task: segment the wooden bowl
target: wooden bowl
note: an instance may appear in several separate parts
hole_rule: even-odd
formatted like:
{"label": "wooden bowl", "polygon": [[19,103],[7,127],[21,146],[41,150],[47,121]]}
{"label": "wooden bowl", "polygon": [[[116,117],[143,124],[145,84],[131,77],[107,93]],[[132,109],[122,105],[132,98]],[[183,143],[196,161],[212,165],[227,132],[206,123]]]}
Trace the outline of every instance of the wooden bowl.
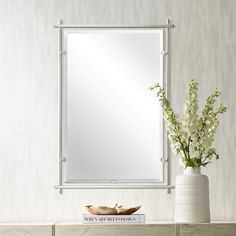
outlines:
{"label": "wooden bowl", "polygon": [[95,207],[97,206],[88,205],[84,207],[88,210],[88,212],[94,215],[130,215],[134,213],[140,209],[142,207],[140,206],[129,208],[122,208],[122,206],[118,206],[118,204],[116,204],[115,207],[99,206]]}

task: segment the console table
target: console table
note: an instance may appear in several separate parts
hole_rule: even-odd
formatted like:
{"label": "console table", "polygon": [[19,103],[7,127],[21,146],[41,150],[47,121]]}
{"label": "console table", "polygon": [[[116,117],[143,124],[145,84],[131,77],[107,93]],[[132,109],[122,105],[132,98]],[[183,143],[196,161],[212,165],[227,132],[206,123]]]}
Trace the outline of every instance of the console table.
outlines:
{"label": "console table", "polygon": [[206,224],[185,224],[165,223],[159,223],[134,224],[110,225],[111,224],[97,225],[87,225],[75,223],[74,224],[70,223],[46,224],[39,224],[35,225],[31,224],[0,224],[0,236],[236,236],[236,222],[222,222]]}

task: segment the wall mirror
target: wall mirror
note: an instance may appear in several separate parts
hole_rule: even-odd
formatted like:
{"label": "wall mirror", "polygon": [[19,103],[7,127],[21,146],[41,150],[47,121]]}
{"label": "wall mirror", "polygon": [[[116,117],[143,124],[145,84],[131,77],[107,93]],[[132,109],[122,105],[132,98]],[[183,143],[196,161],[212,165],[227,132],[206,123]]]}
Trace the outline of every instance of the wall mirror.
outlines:
{"label": "wall mirror", "polygon": [[59,184],[57,188],[169,188],[168,177],[167,141],[163,125],[161,109],[154,95],[147,89],[152,85],[157,82],[166,87],[168,76],[168,32],[172,25],[168,24],[162,27],[87,27],[63,25],[59,22],[57,26],[59,35],[59,70],[60,92],[60,139]]}

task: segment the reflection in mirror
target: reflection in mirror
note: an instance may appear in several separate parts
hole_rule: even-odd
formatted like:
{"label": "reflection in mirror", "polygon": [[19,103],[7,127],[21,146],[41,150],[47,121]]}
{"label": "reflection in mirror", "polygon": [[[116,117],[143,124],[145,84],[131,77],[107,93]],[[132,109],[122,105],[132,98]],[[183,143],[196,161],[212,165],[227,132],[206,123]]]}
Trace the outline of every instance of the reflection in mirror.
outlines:
{"label": "reflection in mirror", "polygon": [[163,182],[163,164],[160,160],[163,154],[163,131],[161,111],[159,105],[147,88],[155,83],[163,84],[163,58],[162,54],[163,48],[163,30],[157,29],[102,30],[80,29],[68,29],[63,32],[63,49],[67,53],[63,57],[63,75],[62,120],[63,126],[62,133],[63,139],[62,153],[66,160],[63,167],[64,181],[68,183],[140,183]]}

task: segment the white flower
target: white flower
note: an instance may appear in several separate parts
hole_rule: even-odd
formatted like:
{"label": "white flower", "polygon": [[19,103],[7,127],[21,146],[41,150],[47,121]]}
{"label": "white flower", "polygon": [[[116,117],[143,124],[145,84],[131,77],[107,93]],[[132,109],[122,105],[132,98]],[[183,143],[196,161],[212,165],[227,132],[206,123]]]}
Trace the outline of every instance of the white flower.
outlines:
{"label": "white flower", "polygon": [[219,157],[215,150],[212,146],[217,128],[219,124],[218,115],[222,114],[227,110],[221,103],[219,107],[215,107],[216,98],[220,96],[220,91],[216,90],[213,94],[208,97],[200,118],[198,114],[198,84],[193,79],[188,86],[188,97],[184,107],[184,116],[183,120],[179,120],[178,115],[174,113],[167,98],[166,98],[164,89],[158,84],[151,87],[150,90],[158,90],[157,93],[163,111],[166,128],[169,134],[168,137],[170,141],[172,150],[176,154],[182,153],[182,157],[178,160],[181,166],[195,168],[201,166],[205,166],[214,158],[218,159]]}

